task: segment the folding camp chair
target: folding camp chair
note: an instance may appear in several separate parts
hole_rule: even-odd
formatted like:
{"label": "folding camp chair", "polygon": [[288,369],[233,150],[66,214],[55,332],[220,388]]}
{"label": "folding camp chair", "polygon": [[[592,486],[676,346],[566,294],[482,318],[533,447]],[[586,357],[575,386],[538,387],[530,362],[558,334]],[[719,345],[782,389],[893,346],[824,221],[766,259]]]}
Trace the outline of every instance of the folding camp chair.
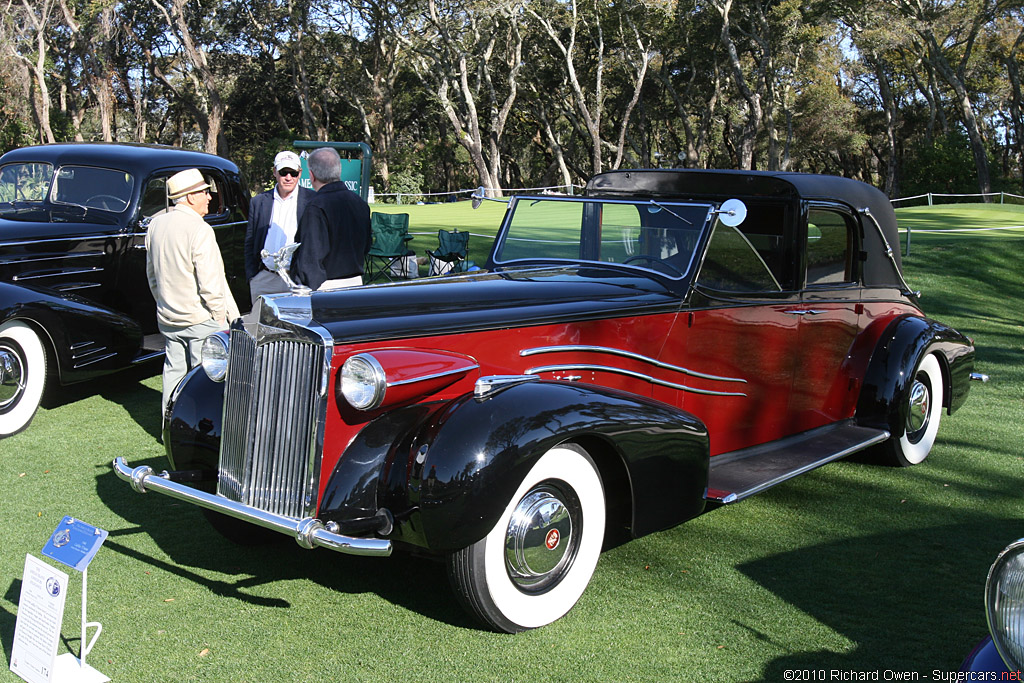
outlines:
{"label": "folding camp chair", "polygon": [[442,229],[438,231],[438,246],[436,250],[426,252],[429,259],[429,275],[438,275],[456,272],[465,272],[467,268],[468,245],[470,233],[457,231],[451,232]]}
{"label": "folding camp chair", "polygon": [[415,257],[415,252],[406,245],[414,237],[408,233],[409,214],[389,214],[376,212],[372,214],[371,223],[372,243],[365,262],[365,283],[369,284],[379,279],[389,281],[408,278],[409,257]]}

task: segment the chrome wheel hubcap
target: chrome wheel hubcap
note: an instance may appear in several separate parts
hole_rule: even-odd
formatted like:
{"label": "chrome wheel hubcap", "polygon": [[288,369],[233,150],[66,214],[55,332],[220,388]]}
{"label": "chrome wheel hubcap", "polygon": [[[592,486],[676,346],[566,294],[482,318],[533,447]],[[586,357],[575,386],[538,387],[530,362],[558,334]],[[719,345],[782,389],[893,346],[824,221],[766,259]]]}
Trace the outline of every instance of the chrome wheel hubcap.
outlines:
{"label": "chrome wheel hubcap", "polygon": [[15,404],[25,388],[25,369],[19,355],[10,349],[0,346],[0,412]]}
{"label": "chrome wheel hubcap", "polygon": [[535,488],[522,498],[513,513],[506,531],[505,546],[506,568],[510,578],[517,587],[527,592],[543,592],[557,583],[571,564],[576,552],[581,525],[578,501],[550,485],[542,485]]}
{"label": "chrome wheel hubcap", "polygon": [[912,441],[916,441],[924,431],[928,423],[931,399],[928,385],[915,378],[910,391],[909,402],[906,424],[906,429],[908,436]]}

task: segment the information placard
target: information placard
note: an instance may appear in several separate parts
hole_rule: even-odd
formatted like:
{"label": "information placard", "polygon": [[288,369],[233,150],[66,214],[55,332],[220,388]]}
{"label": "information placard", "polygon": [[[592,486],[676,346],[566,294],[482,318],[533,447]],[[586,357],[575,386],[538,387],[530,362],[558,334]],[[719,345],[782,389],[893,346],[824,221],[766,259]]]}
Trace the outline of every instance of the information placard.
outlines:
{"label": "information placard", "polygon": [[71,516],[65,516],[52,535],[42,550],[42,554],[81,572],[85,570],[95,555],[109,533]]}
{"label": "information placard", "polygon": [[10,670],[29,683],[50,683],[53,679],[54,663],[59,643],[69,576],[28,553],[25,563],[12,649]]}

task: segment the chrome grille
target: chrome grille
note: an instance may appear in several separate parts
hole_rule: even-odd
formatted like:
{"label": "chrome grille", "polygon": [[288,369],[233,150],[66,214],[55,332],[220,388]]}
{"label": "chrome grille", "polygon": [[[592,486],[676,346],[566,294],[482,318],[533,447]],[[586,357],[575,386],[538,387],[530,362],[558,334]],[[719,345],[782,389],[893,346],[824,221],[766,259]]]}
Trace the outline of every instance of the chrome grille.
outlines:
{"label": "chrome grille", "polygon": [[311,516],[316,497],[318,481],[319,443],[318,426],[325,411],[325,400],[322,394],[326,350],[323,344],[299,339],[287,334],[275,335],[260,344],[244,327],[231,330],[229,368],[226,379],[218,493],[227,498],[265,511],[296,518]]}

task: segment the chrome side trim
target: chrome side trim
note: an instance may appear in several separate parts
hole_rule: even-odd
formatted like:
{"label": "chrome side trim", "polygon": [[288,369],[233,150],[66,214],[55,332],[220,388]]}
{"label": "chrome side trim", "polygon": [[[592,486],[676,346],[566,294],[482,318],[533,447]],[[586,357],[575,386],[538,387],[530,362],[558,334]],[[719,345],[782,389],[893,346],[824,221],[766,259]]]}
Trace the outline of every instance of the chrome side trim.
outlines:
{"label": "chrome side trim", "polygon": [[151,352],[147,354],[138,356],[132,360],[132,365],[137,365],[156,358],[161,357],[165,355],[163,350]]}
{"label": "chrome side trim", "polygon": [[481,399],[487,398],[506,388],[527,382],[535,381],[539,381],[540,377],[536,375],[497,375],[478,378],[474,386],[474,398]]}
{"label": "chrome side trim", "polygon": [[105,355],[93,358],[80,362],[76,362],[72,365],[76,369],[84,367],[115,357],[117,355],[114,353],[110,353]]}
{"label": "chrome side trim", "polygon": [[102,267],[87,268],[74,270],[60,270],[52,271],[40,274],[26,275],[16,275],[12,277],[12,281],[30,280],[41,279],[74,275],[90,274],[104,271]]}
{"label": "chrome side trim", "polygon": [[551,372],[578,371],[605,372],[624,375],[654,384],[697,394],[716,396],[732,396],[745,397],[746,393],[738,392],[724,392],[699,389],[676,383],[670,382],[637,372],[609,366],[578,364],[568,364],[564,365],[555,365],[530,368],[524,371],[528,374],[537,374]]}
{"label": "chrome side trim", "polygon": [[157,474],[147,465],[129,468],[124,457],[117,457],[112,464],[116,476],[129,483],[134,490],[139,493],[156,492],[193,504],[281,533],[292,536],[301,547],[311,549],[317,546],[352,555],[384,557],[391,555],[391,542],[386,539],[350,537],[330,532],[320,520],[309,518],[296,520],[230,501],[222,497],[183,485]]}
{"label": "chrome side trim", "polygon": [[88,252],[83,252],[63,253],[45,256],[29,257],[13,257],[0,259],[0,265],[6,265],[71,259],[73,258],[100,257],[104,256],[104,251],[92,251]]}
{"label": "chrome side trim", "polygon": [[[386,383],[387,388],[413,384],[423,381],[431,380],[453,375],[464,374],[473,370],[479,369],[478,363],[464,367],[445,371],[428,375],[417,376],[417,377]],[[371,351],[362,355],[373,355]]]}
{"label": "chrome side trim", "polygon": [[52,288],[61,292],[68,292],[101,287],[102,283],[77,283],[73,284],[61,285]]}
{"label": "chrome side trim", "polygon": [[792,309],[783,311],[784,314],[803,316],[804,315],[817,315],[826,313],[829,311],[822,309]]}
{"label": "chrome side trim", "polygon": [[0,248],[15,246],[20,246],[59,242],[95,240],[98,239],[115,239],[124,237],[124,233],[112,232],[89,235],[69,235],[62,237],[49,238],[43,239],[0,242]]}
{"label": "chrome side trim", "polygon": [[579,352],[602,353],[628,358],[649,364],[659,368],[673,371],[697,378],[718,381],[742,383],[747,383],[746,379],[718,376],[694,371],[684,367],[668,364],[643,355],[621,349],[609,347],[582,345],[564,345],[541,347],[521,350],[519,355],[524,357],[539,354],[565,352]]}

